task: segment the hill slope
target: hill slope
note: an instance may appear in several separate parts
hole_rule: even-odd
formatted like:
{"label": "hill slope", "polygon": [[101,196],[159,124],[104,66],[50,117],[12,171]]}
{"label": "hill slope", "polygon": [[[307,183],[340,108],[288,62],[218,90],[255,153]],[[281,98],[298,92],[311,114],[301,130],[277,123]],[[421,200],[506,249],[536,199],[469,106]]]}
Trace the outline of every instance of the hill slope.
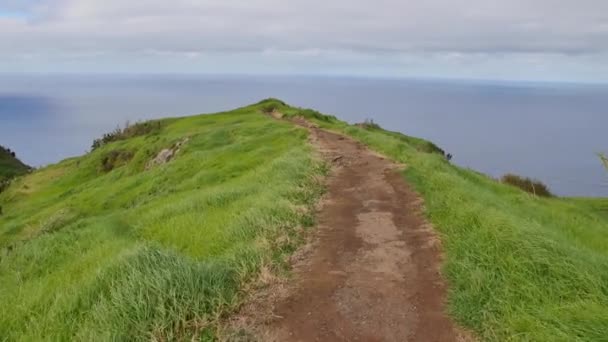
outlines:
{"label": "hill slope", "polygon": [[[251,279],[263,265],[280,263],[298,241],[298,227],[312,224],[311,208],[322,190],[317,180],[325,171],[307,143],[307,132],[287,122],[276,121],[260,112],[291,118],[302,116],[326,129],[349,135],[375,150],[407,166],[402,175],[424,196],[427,216],[441,235],[445,253],[444,273],[450,286],[449,303],[452,316],[484,340],[590,341],[608,337],[608,221],[602,201],[535,197],[476,172],[451,165],[434,144],[369,125],[354,126],[314,111],[294,108],[276,100],[268,100],[232,112],[158,121],[158,130],[131,133],[116,141],[109,140],[84,157],[70,159],[19,178],[0,197],[4,213],[0,218],[0,306],[11,309],[0,311],[0,336],[10,339],[137,340],[212,337],[214,322],[238,303],[243,283]],[[148,165],[162,150],[177,153],[166,165]]]}
{"label": "hill slope", "polygon": [[403,175],[413,184],[425,199],[427,215],[441,235],[446,255],[444,273],[450,285],[449,304],[453,315],[463,326],[474,330],[482,340],[563,341],[601,341],[608,335],[608,221],[606,215],[606,201],[602,199],[539,198],[474,171],[458,167],[448,162],[440,149],[425,141],[382,129],[373,125],[349,125],[332,117],[310,110],[301,111],[279,103],[268,103],[264,109],[268,112],[279,112],[287,117],[304,116],[321,127],[349,135],[381,153],[408,166]]}
{"label": "hill slope", "polygon": [[[207,327],[237,302],[241,283],[253,276],[262,265],[282,260],[280,255],[291,248],[298,228],[311,223],[309,209],[322,189],[316,180],[324,169],[312,156],[305,130],[261,115],[256,106],[225,113],[159,121],[160,130],[103,145],[87,155],[63,161],[18,179],[0,197],[4,212],[0,219],[0,300],[0,336],[12,340],[123,340],[178,339],[213,333]],[[147,163],[164,149],[175,148],[178,143],[182,146],[169,163],[148,168]]]}
{"label": "hill slope", "polygon": [[17,158],[12,151],[0,145],[0,181],[19,175],[26,173],[30,168],[30,167],[26,165]]}

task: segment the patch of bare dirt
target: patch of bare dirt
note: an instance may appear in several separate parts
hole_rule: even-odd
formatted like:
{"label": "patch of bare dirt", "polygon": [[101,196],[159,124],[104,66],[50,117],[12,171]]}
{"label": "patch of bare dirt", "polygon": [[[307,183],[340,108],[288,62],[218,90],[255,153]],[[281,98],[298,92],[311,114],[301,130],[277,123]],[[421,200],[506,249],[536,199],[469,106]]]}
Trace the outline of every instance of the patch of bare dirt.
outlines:
{"label": "patch of bare dirt", "polygon": [[277,281],[247,305],[239,316],[253,332],[242,340],[281,341],[452,341],[468,339],[461,335],[445,313],[444,302],[446,287],[439,274],[441,258],[440,244],[433,231],[422,215],[422,201],[399,173],[400,166],[370,151],[361,144],[343,136],[322,130],[300,118],[295,122],[311,130],[311,139],[326,159],[334,165],[329,181],[327,194],[317,216],[318,223],[313,240],[294,259],[294,278],[287,282]]}

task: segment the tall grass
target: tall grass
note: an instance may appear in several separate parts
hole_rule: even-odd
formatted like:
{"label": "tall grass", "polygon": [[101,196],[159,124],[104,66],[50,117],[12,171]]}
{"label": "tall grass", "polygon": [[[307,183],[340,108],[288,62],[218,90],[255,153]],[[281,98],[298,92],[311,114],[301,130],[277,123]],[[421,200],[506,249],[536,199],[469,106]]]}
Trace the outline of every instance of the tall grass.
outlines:
{"label": "tall grass", "polygon": [[[282,254],[293,250],[298,236],[296,227],[312,223],[310,208],[322,190],[315,179],[326,171],[312,156],[306,131],[259,114],[272,108],[288,117],[303,116],[325,128],[345,133],[407,166],[403,174],[424,197],[427,215],[441,235],[446,257],[443,272],[450,284],[449,309],[456,319],[484,340],[559,341],[602,341],[608,334],[608,227],[605,200],[545,198],[530,195],[475,172],[449,164],[440,148],[429,142],[393,132],[352,126],[319,112],[291,107],[273,99],[223,114],[163,120],[159,131],[105,144],[83,157],[70,159],[16,179],[0,197],[0,205],[5,208],[0,220],[0,338],[8,340],[161,340],[212,339],[216,320],[239,303],[241,285],[253,277],[262,264],[280,262]],[[145,164],[160,151],[187,137],[191,138],[171,162],[145,171]],[[104,157],[113,151],[131,151],[133,155],[106,172],[98,172]]]}
{"label": "tall grass", "polygon": [[[604,201],[535,197],[476,172],[451,165],[438,150],[420,148],[425,142],[396,133],[348,125],[339,121],[319,120],[307,117],[320,126],[346,134],[366,144],[371,148],[407,165],[404,175],[424,197],[427,215],[441,236],[446,256],[443,271],[450,285],[449,310],[459,323],[475,332],[481,340],[502,341],[604,341],[608,335],[608,224]],[[289,117],[299,115],[302,111],[295,108],[283,108]]]}
{"label": "tall grass", "polygon": [[[0,340],[116,340],[120,341],[212,339],[218,318],[234,309],[242,295],[242,284],[252,279],[263,264],[282,264],[283,254],[291,251],[298,240],[298,227],[311,225],[311,208],[323,189],[317,180],[325,171],[324,165],[314,158],[305,130],[261,115],[257,108],[247,107],[227,113],[163,120],[159,130],[105,143],[85,156],[66,160],[18,179],[0,196],[0,204],[5,209],[0,219]],[[172,146],[187,137],[188,141],[169,163],[146,170],[146,163],[161,150]],[[107,158],[121,151],[129,151],[129,158]],[[112,167],[100,172],[100,167],[111,161]]]}

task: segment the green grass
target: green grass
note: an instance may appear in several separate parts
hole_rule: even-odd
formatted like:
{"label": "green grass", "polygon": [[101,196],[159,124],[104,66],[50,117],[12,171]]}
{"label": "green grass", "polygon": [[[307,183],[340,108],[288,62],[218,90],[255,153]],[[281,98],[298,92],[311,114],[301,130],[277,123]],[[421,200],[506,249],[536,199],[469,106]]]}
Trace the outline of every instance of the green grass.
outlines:
{"label": "green grass", "polygon": [[605,214],[606,200],[540,198],[494,180],[477,172],[452,165],[446,160],[441,150],[424,141],[374,127],[368,129],[351,125],[313,111],[288,107],[275,102],[276,107],[288,117],[302,115],[322,127],[346,134],[364,143],[373,149],[407,165],[404,175],[425,199],[426,213],[442,237],[446,257],[443,272],[449,283],[449,310],[459,323],[471,330],[482,340],[501,341],[605,341],[608,337],[608,222]]}
{"label": "green grass", "polygon": [[[353,126],[315,111],[295,108],[273,99],[227,113],[162,120],[161,129],[102,145],[88,155],[64,161],[16,179],[0,197],[4,211],[0,223],[0,339],[33,341],[46,340],[168,340],[213,339],[217,318],[230,312],[242,297],[242,284],[252,279],[263,264],[278,263],[297,245],[298,227],[312,224],[310,209],[322,190],[316,179],[325,172],[323,165],[313,158],[306,131],[291,124],[270,119],[260,113],[278,110],[290,117],[301,115],[321,126],[353,137],[375,150],[407,165],[403,174],[425,198],[426,213],[442,237],[445,253],[444,273],[450,285],[449,309],[454,318],[484,341],[603,341],[608,335],[608,208],[606,199],[539,198],[478,173],[449,164],[440,148],[430,142],[377,128]],[[146,171],[145,164],[161,150],[175,145],[186,137],[191,138],[172,162]],[[108,171],[101,166],[116,151],[127,154]]]}
{"label": "green grass", "polygon": [[[312,223],[311,208],[323,189],[317,180],[325,172],[324,165],[314,158],[305,130],[260,114],[259,106],[250,106],[226,113],[162,120],[162,129],[100,146],[88,155],[63,161],[17,179],[0,196],[0,205],[4,208],[0,223],[0,340],[40,341],[45,340],[171,340],[212,339],[218,318],[232,310],[243,296],[242,285],[254,278],[262,265],[281,264],[284,254],[292,251],[298,241],[299,228]],[[164,148],[169,148],[187,137],[188,141],[174,159],[167,164],[145,171],[146,163]],[[102,167],[114,150],[130,155],[109,170]]]}
{"label": "green grass", "polygon": [[594,212],[597,214],[606,218],[608,218],[608,198],[588,198],[578,197],[576,198],[570,198],[569,201],[576,203],[581,207],[587,208],[589,212]]}

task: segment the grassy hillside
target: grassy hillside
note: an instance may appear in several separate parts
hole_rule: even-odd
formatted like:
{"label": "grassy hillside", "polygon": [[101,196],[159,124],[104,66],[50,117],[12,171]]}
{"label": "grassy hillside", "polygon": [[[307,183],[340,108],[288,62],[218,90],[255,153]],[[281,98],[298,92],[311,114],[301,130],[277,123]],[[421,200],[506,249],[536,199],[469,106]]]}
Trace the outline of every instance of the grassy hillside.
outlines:
{"label": "grassy hillside", "polygon": [[286,106],[279,101],[265,103],[265,111],[279,111],[289,117],[302,115],[323,127],[349,135],[388,156],[407,165],[404,175],[424,197],[428,216],[441,234],[446,256],[444,272],[450,284],[449,305],[451,313],[464,326],[474,331],[482,340],[559,341],[604,341],[608,335],[608,225],[605,200],[546,198],[535,197],[516,188],[502,184],[482,174],[452,165],[444,157],[442,151],[427,142],[368,125],[353,126],[311,110],[302,110]]}
{"label": "grassy hillside", "polygon": [[12,151],[0,145],[0,181],[11,178],[15,176],[20,175],[26,173],[30,168],[22,162],[14,155]]}
{"label": "grassy hillside", "polygon": [[[306,143],[307,131],[260,114],[278,111],[289,117],[301,115],[323,127],[349,135],[380,152],[408,165],[403,174],[425,198],[427,213],[441,235],[445,251],[445,274],[450,283],[449,308],[454,317],[483,340],[560,341],[601,341],[608,335],[608,222],[606,200],[539,198],[473,171],[456,167],[447,161],[441,149],[427,141],[384,130],[373,125],[353,126],[317,112],[290,107],[275,99],[231,112],[158,121],[153,130],[131,131],[117,139],[99,140],[92,154],[64,161],[19,178],[0,197],[4,213],[0,219],[0,337],[10,340],[130,340],[212,338],[215,318],[229,311],[239,301],[241,285],[252,278],[263,264],[277,263],[293,248],[299,227],[312,224],[309,208],[322,191],[316,179],[325,171]],[[177,155],[168,163],[147,168],[148,162],[164,149],[178,147]]]}
{"label": "grassy hillside", "polygon": [[[320,194],[321,188],[316,180],[324,171],[323,165],[314,159],[305,130],[260,114],[258,107],[253,106],[225,113],[159,121],[155,129],[101,145],[88,155],[63,161],[18,179],[0,197],[4,213],[0,218],[0,330],[0,340],[164,340],[210,338],[214,321],[238,302],[241,284],[253,277],[262,265],[280,262],[282,255],[294,247],[299,227],[313,223],[308,209]],[[148,162],[164,149],[176,149],[181,145],[175,157],[164,165],[149,166]]]}

